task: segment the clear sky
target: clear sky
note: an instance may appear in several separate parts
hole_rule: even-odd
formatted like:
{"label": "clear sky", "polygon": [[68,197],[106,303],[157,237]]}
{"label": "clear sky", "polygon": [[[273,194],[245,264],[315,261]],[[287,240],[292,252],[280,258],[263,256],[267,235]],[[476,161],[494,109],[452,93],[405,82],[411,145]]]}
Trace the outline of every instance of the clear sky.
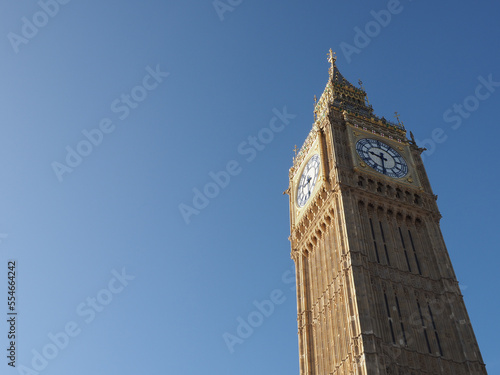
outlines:
{"label": "clear sky", "polygon": [[[29,374],[294,374],[299,375],[295,296],[290,255],[288,200],[282,193],[287,187],[294,145],[301,145],[313,124],[313,95],[321,95],[328,78],[327,50],[336,50],[339,70],[355,85],[360,78],[377,115],[393,120],[395,110],[423,147],[430,149],[424,161],[443,217],[442,229],[489,374],[500,374],[498,347],[499,179],[498,173],[500,81],[499,4],[493,1],[283,1],[198,0],[170,1],[9,1],[0,3],[0,291],[0,348],[5,355],[8,346],[7,299],[7,261],[14,258],[17,269],[16,369],[10,368],[4,355],[0,356],[0,374]],[[281,132],[263,131],[278,113],[286,124]],[[252,139],[262,131],[269,137],[266,144],[252,145]],[[196,192],[205,190],[212,197],[204,200]],[[239,328],[251,318],[255,327]],[[267,308],[265,316],[254,313]]]}

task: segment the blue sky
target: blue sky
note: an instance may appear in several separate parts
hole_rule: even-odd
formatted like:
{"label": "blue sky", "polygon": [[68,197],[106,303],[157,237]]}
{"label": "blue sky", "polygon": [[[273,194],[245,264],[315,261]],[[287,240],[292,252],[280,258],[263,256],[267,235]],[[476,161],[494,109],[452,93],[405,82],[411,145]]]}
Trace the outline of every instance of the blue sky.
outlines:
{"label": "blue sky", "polygon": [[[327,49],[337,51],[339,69],[354,85],[361,79],[376,113],[391,120],[397,110],[406,127],[428,151],[424,161],[443,217],[442,229],[489,374],[500,373],[497,342],[498,282],[498,152],[500,87],[491,82],[500,82],[499,5],[493,2],[403,0],[342,2],[293,0],[285,2],[220,0],[217,11],[212,1],[52,1],[7,2],[0,4],[0,124],[0,271],[5,312],[7,307],[7,260],[17,260],[17,363],[42,374],[170,373],[175,374],[298,374],[296,311],[290,260],[288,198],[281,193],[287,188],[294,144],[301,145],[313,124],[313,95],[321,95],[328,78]],[[230,350],[223,335],[237,335],[238,324],[259,309],[267,306],[269,313]],[[250,146],[250,139],[267,127],[276,113],[287,113],[285,128],[260,148]],[[196,192],[208,186],[213,198],[198,202],[197,212],[185,220],[178,207],[191,205]],[[8,345],[6,315],[0,333],[1,348]],[[5,357],[0,364],[2,373],[23,373],[8,367]],[[44,361],[32,362],[44,350],[51,359]],[[381,11],[390,9],[392,17],[376,20]],[[224,187],[214,188],[213,175],[218,175]],[[50,336],[60,338],[60,348],[53,346]],[[358,29],[372,35],[360,40]],[[261,303],[273,299],[272,307]]]}

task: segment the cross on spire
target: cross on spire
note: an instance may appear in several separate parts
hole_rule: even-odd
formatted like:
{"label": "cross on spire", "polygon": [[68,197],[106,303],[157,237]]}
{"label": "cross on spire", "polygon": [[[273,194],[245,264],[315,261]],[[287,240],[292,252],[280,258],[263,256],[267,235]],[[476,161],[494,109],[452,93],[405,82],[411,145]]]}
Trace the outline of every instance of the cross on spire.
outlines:
{"label": "cross on spire", "polygon": [[328,58],[328,62],[330,62],[332,69],[335,63],[337,58],[336,53],[335,51],[334,53],[330,47],[329,53],[327,54]]}
{"label": "cross on spire", "polygon": [[296,144],[293,150],[295,152],[295,156],[296,158],[297,154],[298,149]]}
{"label": "cross on spire", "polygon": [[400,117],[400,115],[396,110],[395,115],[396,120],[397,118],[398,124],[401,124]]}

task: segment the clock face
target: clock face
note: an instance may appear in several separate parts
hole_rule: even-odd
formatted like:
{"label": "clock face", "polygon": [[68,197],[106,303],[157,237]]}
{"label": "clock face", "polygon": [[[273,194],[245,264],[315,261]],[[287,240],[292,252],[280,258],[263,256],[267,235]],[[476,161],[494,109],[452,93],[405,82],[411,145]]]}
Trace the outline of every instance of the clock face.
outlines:
{"label": "clock face", "polygon": [[317,179],[319,173],[320,159],[318,154],[316,154],[311,157],[306,165],[300,178],[299,185],[297,191],[297,203],[299,207],[303,207],[309,199],[314,189]]}
{"label": "clock face", "polygon": [[356,151],[365,163],[378,172],[390,177],[401,178],[407,175],[408,171],[408,166],[405,160],[398,152],[388,145],[378,140],[366,138],[359,140],[356,144]]}

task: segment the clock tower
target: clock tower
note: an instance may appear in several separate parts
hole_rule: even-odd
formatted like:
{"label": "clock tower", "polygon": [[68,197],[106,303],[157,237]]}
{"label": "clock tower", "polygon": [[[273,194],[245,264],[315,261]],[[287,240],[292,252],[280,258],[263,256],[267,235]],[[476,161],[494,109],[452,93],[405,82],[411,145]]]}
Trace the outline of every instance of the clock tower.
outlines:
{"label": "clock tower", "polygon": [[405,128],[399,120],[395,123],[375,115],[367,100],[365,91],[349,83],[337,69],[335,55],[329,50],[329,80],[321,97],[315,106],[315,121],[289,172],[289,186],[291,234],[291,255],[296,267],[300,375],[425,375],[485,375],[486,371],[440,228],[440,214],[420,155],[422,151],[411,136],[408,140]]}

